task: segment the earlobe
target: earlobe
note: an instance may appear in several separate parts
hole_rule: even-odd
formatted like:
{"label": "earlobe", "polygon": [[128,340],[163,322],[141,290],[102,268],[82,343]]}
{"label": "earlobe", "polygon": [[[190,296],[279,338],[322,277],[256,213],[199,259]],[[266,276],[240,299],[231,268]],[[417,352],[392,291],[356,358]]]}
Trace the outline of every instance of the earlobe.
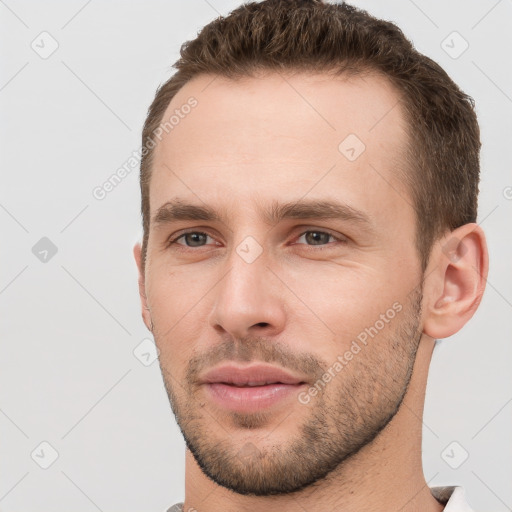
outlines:
{"label": "earlobe", "polygon": [[454,334],[462,328],[474,314],[481,300],[485,287],[488,271],[488,253],[484,234],[481,228],[476,224],[472,223],[461,226],[440,239],[432,250],[430,262],[426,274],[424,289],[424,333],[435,339],[445,338]]}
{"label": "earlobe", "polygon": [[139,275],[138,280],[139,293],[141,302],[142,316],[144,322],[149,331],[153,332],[153,324],[147,298],[145,282],[145,270],[142,265],[142,249],[140,243],[136,243],[133,249],[134,256],[137,266]]}

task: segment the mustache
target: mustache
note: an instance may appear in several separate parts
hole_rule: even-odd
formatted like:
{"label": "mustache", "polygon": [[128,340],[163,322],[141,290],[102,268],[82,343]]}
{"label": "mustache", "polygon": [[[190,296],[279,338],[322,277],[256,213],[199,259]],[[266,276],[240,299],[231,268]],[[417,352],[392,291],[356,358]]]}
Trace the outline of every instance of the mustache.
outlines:
{"label": "mustache", "polygon": [[328,365],[310,352],[295,352],[288,345],[263,337],[250,336],[239,340],[229,339],[208,349],[203,353],[194,355],[188,363],[186,373],[186,380],[189,385],[197,384],[199,375],[206,370],[223,362],[251,363],[249,362],[272,363],[290,371],[310,376],[314,379],[320,377],[324,372]]}

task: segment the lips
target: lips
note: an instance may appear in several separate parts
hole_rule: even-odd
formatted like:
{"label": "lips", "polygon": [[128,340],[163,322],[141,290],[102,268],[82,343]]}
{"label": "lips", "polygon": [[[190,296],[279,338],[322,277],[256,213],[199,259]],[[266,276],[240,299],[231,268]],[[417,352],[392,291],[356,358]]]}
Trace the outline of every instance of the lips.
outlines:
{"label": "lips", "polygon": [[204,375],[202,381],[207,384],[216,383],[221,383],[240,387],[255,386],[261,386],[271,384],[282,384],[297,385],[302,384],[306,381],[302,377],[293,375],[278,367],[258,364],[246,367],[240,367],[233,365],[226,365],[211,370]]}
{"label": "lips", "polygon": [[244,367],[231,364],[215,368],[205,373],[200,382],[205,388],[208,398],[217,406],[237,413],[251,413],[282,405],[287,398],[288,402],[306,383],[305,379],[301,376],[293,375],[278,367],[260,364]]}

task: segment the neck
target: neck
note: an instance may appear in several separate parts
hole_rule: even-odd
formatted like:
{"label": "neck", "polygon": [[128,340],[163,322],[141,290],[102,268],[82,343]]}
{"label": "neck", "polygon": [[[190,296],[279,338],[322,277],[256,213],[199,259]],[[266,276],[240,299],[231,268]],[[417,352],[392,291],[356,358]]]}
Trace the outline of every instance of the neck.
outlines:
{"label": "neck", "polygon": [[278,496],[261,497],[240,495],[216,484],[203,474],[189,450],[186,450],[184,511],[194,510],[198,512],[269,512],[298,511],[318,512],[328,510],[336,510],[342,512],[397,510],[408,512],[420,510],[424,512],[440,512],[444,508],[432,495],[423,474],[421,453],[423,408],[428,370],[435,342],[432,338],[423,336],[419,346],[411,380],[403,401],[396,415],[374,440],[348,459],[325,479],[299,492]]}

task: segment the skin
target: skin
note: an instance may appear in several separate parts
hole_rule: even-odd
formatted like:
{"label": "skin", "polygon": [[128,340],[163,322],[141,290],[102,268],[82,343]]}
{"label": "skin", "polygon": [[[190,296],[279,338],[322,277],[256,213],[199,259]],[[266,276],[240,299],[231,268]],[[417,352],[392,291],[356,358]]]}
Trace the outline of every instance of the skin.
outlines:
{"label": "skin", "polygon": [[[435,339],[453,335],[470,319],[481,300],[489,263],[483,230],[471,223],[444,234],[435,244],[424,276],[414,241],[416,222],[411,196],[398,176],[408,133],[396,92],[386,79],[376,75],[334,78],[326,74],[268,74],[236,81],[203,75],[186,84],[172,100],[164,119],[194,95],[199,104],[157,145],[150,187],[151,221],[146,263],[142,269],[140,244],[135,245],[143,318],[159,346],[161,371],[177,420],[187,441],[185,511],[284,511],[363,510],[440,511],[444,507],[432,497],[422,471],[421,442],[424,394]],[[295,398],[260,414],[233,414],[213,404],[197,381],[197,374],[223,361],[270,361],[305,377],[311,385],[351,347],[351,343],[395,304],[402,308],[306,405]],[[335,200],[356,209],[368,219],[364,225],[352,219],[285,219],[270,224],[263,214],[273,202],[294,202],[300,200]],[[161,223],[152,222],[159,208],[175,198],[200,206],[209,205],[219,213],[220,220],[183,220]],[[355,134],[367,147],[355,161],[349,161],[337,147],[350,134]],[[250,236],[256,240],[262,253],[250,264],[236,250]],[[179,239],[169,246],[185,230],[208,234]]]}

